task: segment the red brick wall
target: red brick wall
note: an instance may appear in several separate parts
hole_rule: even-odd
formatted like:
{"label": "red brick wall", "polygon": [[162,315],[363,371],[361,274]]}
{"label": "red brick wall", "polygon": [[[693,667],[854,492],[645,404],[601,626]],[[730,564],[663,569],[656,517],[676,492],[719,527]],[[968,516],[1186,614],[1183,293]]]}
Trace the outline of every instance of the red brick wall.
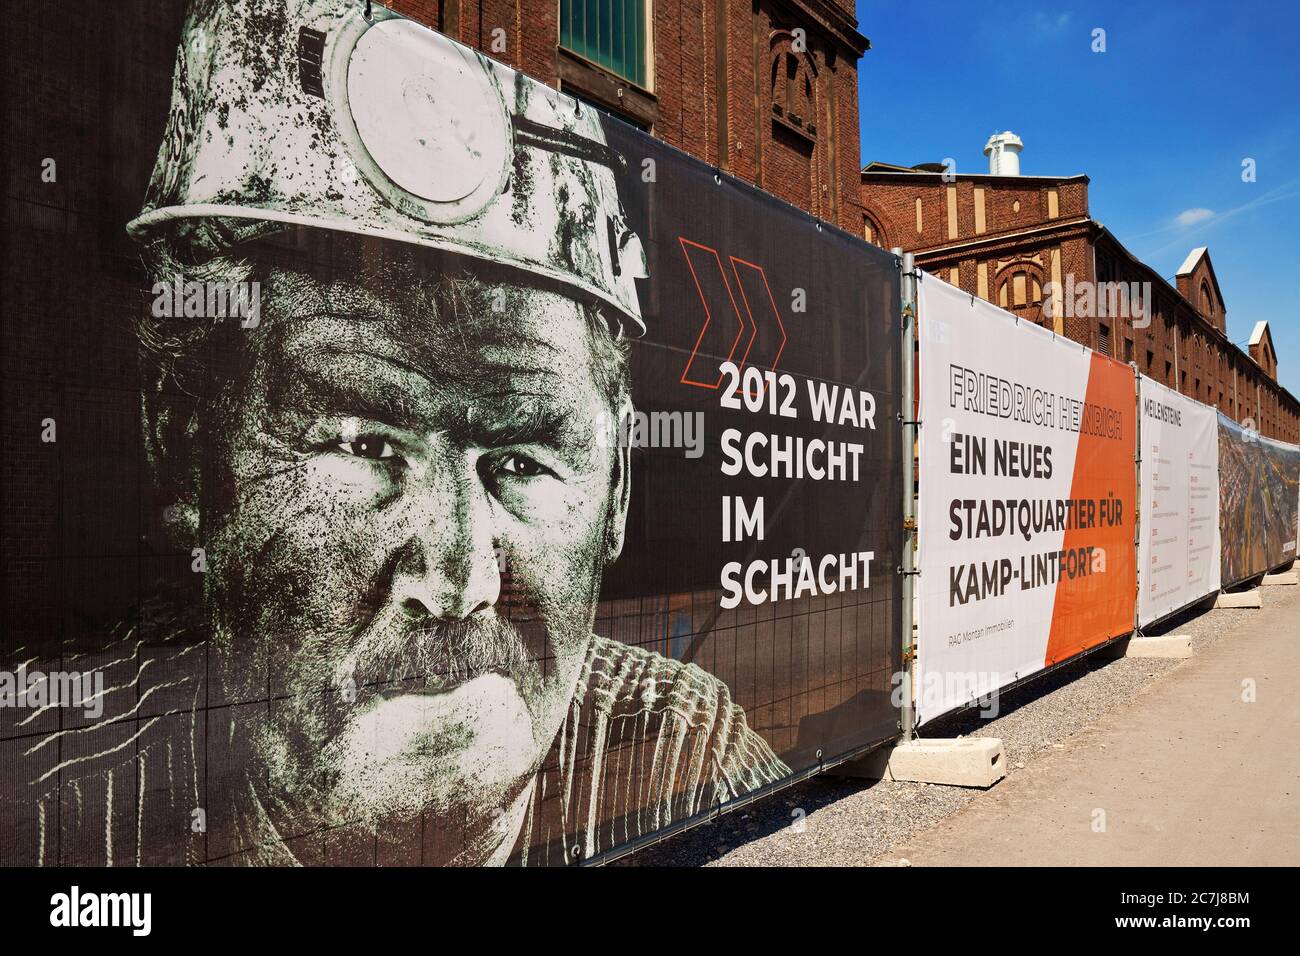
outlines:
{"label": "red brick wall", "polygon": [[[1058,198],[1056,221],[1088,215],[1087,179],[1055,181],[1027,178],[958,177],[954,182],[945,182],[940,173],[930,174],[865,174],[861,177],[860,196],[864,211],[884,230],[889,244],[900,245],[909,250],[929,248],[954,242],[966,242],[1003,233],[1020,231],[1053,222],[1048,213],[1048,190],[1056,190]],[[956,239],[949,239],[947,216],[947,191],[950,187],[957,189],[958,227]],[[976,234],[975,191],[979,187],[985,191],[985,232]],[[915,227],[915,200],[921,199],[923,229],[919,234]]]}
{"label": "red brick wall", "polygon": [[[951,269],[958,268],[957,285],[978,295],[978,267],[982,262],[988,270],[988,299],[998,305],[1000,282],[1019,270],[1043,284],[1050,280],[1051,252],[1060,251],[1062,278],[1073,274],[1074,282],[1151,282],[1155,307],[1148,328],[1135,325],[1132,316],[1062,316],[1061,331],[1071,339],[1100,350],[1104,325],[1111,355],[1123,361],[1132,358],[1142,372],[1240,421],[1250,418],[1264,435],[1300,443],[1300,408],[1259,365],[1229,341],[1223,331],[1225,310],[1211,281],[1216,300],[1208,315],[1203,315],[1144,265],[1136,262],[1088,218],[1087,179],[1050,180],[1027,177],[965,177],[948,184],[937,174],[863,174],[861,192],[864,216],[870,217],[879,244],[915,252],[921,267],[951,282]],[[1050,328],[1054,323],[1030,295],[1020,308],[1009,295],[1007,309]],[[947,188],[958,190],[957,238],[949,238],[947,223]],[[975,234],[974,189],[985,189],[985,233]],[[1184,286],[1196,291],[1206,267],[1203,259]],[[1057,190],[1058,210],[1055,220],[1048,217],[1047,192]],[[923,229],[915,230],[915,200],[922,200]]]}
{"label": "red brick wall", "polygon": [[714,165],[719,165],[716,137],[716,115],[717,99],[714,21],[709,0],[660,0],[652,5],[655,22],[654,41],[654,86],[660,112],[652,131],[665,141]]}
{"label": "red brick wall", "polygon": [[1104,280],[1108,272],[1119,281],[1152,281],[1156,294],[1156,308],[1149,328],[1133,330],[1131,321],[1122,324],[1135,341],[1135,358],[1142,372],[1199,401],[1214,406],[1237,421],[1252,419],[1263,434],[1291,442],[1300,441],[1300,406],[1277,386],[1276,381],[1230,341],[1217,325],[1222,319],[1222,302],[1208,320],[1182,298],[1154,279],[1150,270],[1137,265],[1105,236],[1097,242],[1098,270]]}
{"label": "red brick wall", "polygon": [[1201,257],[1189,274],[1176,276],[1176,285],[1180,293],[1208,320],[1221,331],[1226,330],[1226,311],[1223,303],[1220,299],[1216,280],[1209,265],[1208,254]]}

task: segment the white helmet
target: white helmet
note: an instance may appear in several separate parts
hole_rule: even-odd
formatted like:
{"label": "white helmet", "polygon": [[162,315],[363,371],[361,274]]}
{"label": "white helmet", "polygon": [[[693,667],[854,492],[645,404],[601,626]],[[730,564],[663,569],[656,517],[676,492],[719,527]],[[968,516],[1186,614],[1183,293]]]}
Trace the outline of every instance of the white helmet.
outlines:
{"label": "white helmet", "polygon": [[126,228],[143,243],[165,238],[195,257],[213,256],[243,241],[296,224],[392,239],[440,249],[505,266],[614,307],[632,337],[645,333],[634,280],[647,275],[643,246],[629,227],[617,192],[615,170],[623,160],[609,148],[596,110],[377,5],[368,21],[360,0],[194,0],[187,16],[174,74],[172,107],[143,210]]}

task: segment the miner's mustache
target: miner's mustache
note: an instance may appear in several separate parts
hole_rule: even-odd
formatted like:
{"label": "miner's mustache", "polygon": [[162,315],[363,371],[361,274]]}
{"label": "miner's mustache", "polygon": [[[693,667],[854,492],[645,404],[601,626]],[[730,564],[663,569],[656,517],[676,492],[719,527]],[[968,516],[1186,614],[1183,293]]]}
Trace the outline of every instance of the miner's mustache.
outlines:
{"label": "miner's mustache", "polygon": [[359,684],[372,685],[380,682],[416,678],[435,678],[447,681],[462,681],[491,672],[516,675],[533,667],[534,659],[525,636],[513,623],[498,617],[489,617],[402,625],[389,621],[365,636],[356,659],[355,678]]}

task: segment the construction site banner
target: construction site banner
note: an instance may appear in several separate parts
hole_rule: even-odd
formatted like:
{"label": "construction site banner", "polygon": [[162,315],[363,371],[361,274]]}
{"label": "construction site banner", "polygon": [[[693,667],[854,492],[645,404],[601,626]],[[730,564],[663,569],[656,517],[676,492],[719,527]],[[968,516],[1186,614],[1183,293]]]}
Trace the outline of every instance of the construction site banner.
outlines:
{"label": "construction site banner", "polygon": [[575,864],[599,859],[751,799],[898,734],[891,680],[900,667],[902,500],[898,259],[576,100],[376,4],[337,0],[125,0],[71,17],[34,5],[13,10],[4,53],[26,79],[6,86],[3,139],[12,170],[4,210],[5,620],[0,646],[0,864]]}
{"label": "construction site banner", "polygon": [[924,722],[1133,629],[1135,600],[1135,377],[1129,367],[1086,349],[926,274],[919,285],[920,384],[919,623],[915,692],[918,722]]}
{"label": "construction site banner", "polygon": [[1217,411],[1142,375],[1139,388],[1141,450],[1140,485],[1141,500],[1138,559],[1139,595],[1139,625],[1146,626],[1220,589],[1220,555],[1218,417]]}
{"label": "construction site banner", "polygon": [[1297,514],[1300,500],[1300,448],[1260,436],[1254,429],[1242,426],[1221,413],[1218,417],[1219,453],[1221,552],[1221,575],[1223,586],[1228,587],[1292,562],[1296,558],[1297,535]]}
{"label": "construction site banner", "polygon": [[1300,447],[1268,438],[1261,438],[1264,461],[1264,478],[1267,533],[1266,560],[1270,571],[1293,562],[1297,555],[1298,526],[1297,522],[1300,505]]}

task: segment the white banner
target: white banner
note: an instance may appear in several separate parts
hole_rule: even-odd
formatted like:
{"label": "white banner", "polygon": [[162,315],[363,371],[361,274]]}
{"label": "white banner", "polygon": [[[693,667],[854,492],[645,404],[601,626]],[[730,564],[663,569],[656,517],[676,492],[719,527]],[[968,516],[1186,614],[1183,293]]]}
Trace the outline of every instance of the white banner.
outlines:
{"label": "white banner", "polygon": [[1142,375],[1139,394],[1141,443],[1139,552],[1139,623],[1144,627],[1220,589],[1218,422],[1217,411]]}
{"label": "white banner", "polygon": [[1136,509],[1134,376],[1131,370],[926,274],[919,285],[920,382],[919,619],[915,692],[918,723],[962,706],[1052,664],[1133,629],[1135,592],[1134,513]]}

